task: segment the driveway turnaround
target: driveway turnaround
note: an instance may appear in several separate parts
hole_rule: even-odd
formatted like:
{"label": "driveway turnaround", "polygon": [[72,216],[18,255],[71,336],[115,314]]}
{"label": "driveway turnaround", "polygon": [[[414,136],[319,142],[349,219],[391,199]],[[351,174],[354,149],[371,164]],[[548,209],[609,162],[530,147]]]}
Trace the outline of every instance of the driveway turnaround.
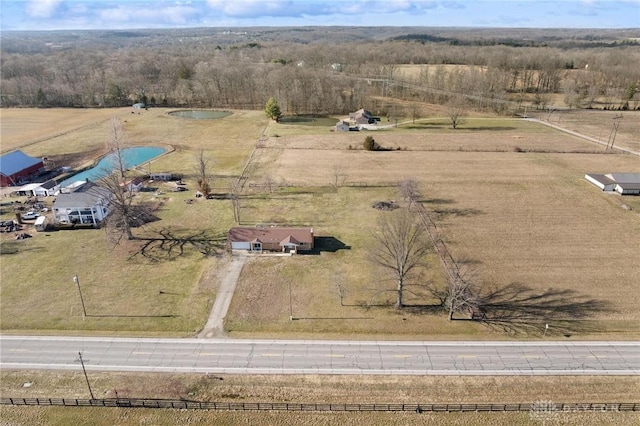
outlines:
{"label": "driveway turnaround", "polygon": [[0,369],[40,369],[79,370],[79,351],[88,370],[102,371],[179,372],[246,374],[330,374],[413,375],[640,375],[640,342],[438,342],[366,341],[288,341],[266,340],[198,339],[122,338],[39,336],[0,336]]}

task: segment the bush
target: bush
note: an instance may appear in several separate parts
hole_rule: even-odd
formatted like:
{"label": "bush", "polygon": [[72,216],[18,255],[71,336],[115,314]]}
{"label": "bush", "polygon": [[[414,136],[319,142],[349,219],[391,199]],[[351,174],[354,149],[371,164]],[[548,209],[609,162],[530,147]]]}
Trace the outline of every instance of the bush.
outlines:
{"label": "bush", "polygon": [[371,136],[367,136],[364,141],[363,144],[364,149],[368,151],[372,151],[377,150],[377,145],[373,137]]}

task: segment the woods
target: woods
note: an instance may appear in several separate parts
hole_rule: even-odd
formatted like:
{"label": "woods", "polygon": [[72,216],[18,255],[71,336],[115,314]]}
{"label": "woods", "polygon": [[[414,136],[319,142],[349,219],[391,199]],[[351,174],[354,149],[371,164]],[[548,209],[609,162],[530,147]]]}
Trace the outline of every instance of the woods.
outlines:
{"label": "woods", "polygon": [[[261,109],[271,96],[277,99],[283,114],[342,114],[359,108],[375,97],[389,97],[445,104],[460,94],[464,95],[474,108],[508,112],[504,102],[519,103],[526,99],[543,108],[548,104],[550,94],[562,95],[567,106],[615,109],[635,109],[639,107],[637,84],[640,79],[640,48],[632,31],[595,30],[582,34],[579,29],[571,37],[561,30],[551,30],[551,35],[536,29],[524,35],[530,43],[516,43],[512,30],[493,30],[497,33],[422,29],[426,34],[397,34],[401,29],[344,28],[329,32],[311,28],[253,29],[247,33],[226,34],[218,29],[52,32],[25,33],[3,32],[1,68],[2,106],[49,107],[111,107],[131,105],[136,102],[160,106]],[[398,115],[383,104],[376,113]],[[403,65],[420,66],[418,72],[406,72]]]}

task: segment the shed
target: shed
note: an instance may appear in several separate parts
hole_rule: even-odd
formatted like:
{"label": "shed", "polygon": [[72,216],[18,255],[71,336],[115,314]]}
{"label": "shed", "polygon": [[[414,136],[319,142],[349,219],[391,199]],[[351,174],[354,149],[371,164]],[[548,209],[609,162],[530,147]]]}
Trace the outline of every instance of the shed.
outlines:
{"label": "shed", "polygon": [[586,174],[585,179],[597,187],[606,192],[616,192],[622,195],[640,195],[640,173],[610,173],[608,174]]}
{"label": "shed", "polygon": [[34,196],[39,196],[44,197],[51,196],[55,195],[58,190],[59,192],[60,186],[55,180],[51,179],[43,183],[36,184],[37,186],[33,190]]}

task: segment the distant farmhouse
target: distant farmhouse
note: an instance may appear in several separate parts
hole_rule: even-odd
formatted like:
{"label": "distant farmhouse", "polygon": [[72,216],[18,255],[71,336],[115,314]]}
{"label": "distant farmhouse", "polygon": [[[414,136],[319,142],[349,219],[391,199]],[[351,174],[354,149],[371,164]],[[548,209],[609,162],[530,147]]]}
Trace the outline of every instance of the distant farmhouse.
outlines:
{"label": "distant farmhouse", "polygon": [[640,173],[612,173],[608,174],[586,174],[585,179],[605,192],[616,192],[622,195],[640,195]]}
{"label": "distant farmhouse", "polygon": [[350,129],[350,123],[346,121],[342,121],[341,119],[335,126],[335,130],[338,131],[349,131]]}
{"label": "distant farmhouse", "polygon": [[361,109],[357,111],[349,114],[349,120],[354,123],[358,125],[365,124],[375,124],[379,121],[379,117],[375,117],[368,111],[364,109]]}
{"label": "distant farmhouse", "polygon": [[89,181],[76,187],[74,191],[70,193],[59,193],[52,207],[54,223],[59,224],[91,224],[97,227],[109,213],[109,206],[113,195],[108,189],[101,187],[94,183]]}
{"label": "distant farmhouse", "polygon": [[294,254],[300,251],[309,251],[313,249],[314,245],[314,239],[313,228],[291,228],[269,227],[236,227],[229,230],[229,240],[232,250],[240,250],[254,253],[273,252],[278,252]]}
{"label": "distant farmhouse", "polygon": [[5,187],[18,185],[24,181],[41,174],[45,169],[44,163],[42,159],[29,156],[18,150],[0,156],[0,186]]}

